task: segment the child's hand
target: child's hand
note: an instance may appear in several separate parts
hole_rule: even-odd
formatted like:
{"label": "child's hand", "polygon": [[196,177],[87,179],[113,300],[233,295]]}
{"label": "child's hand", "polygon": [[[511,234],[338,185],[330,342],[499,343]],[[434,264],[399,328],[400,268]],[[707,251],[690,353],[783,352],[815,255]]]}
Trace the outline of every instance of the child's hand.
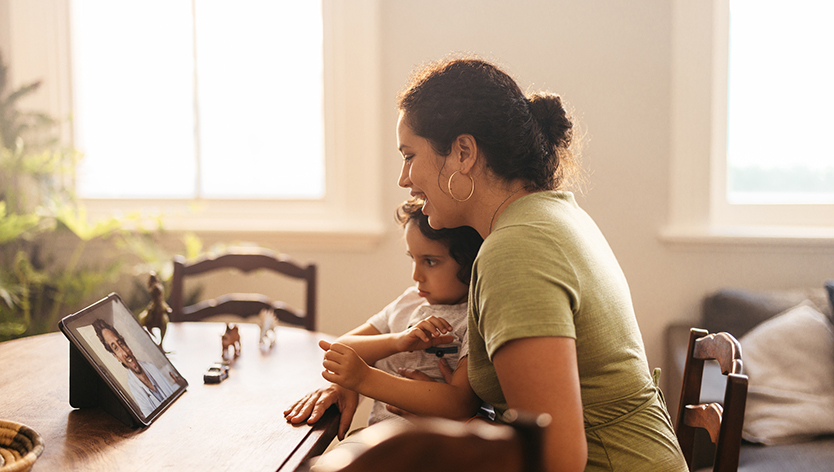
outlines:
{"label": "child's hand", "polygon": [[430,316],[400,334],[395,343],[397,350],[401,352],[409,351],[422,350],[433,346],[450,343],[454,341],[454,336],[450,334],[453,330],[451,324],[441,317]]}
{"label": "child's hand", "polygon": [[337,343],[329,343],[323,340],[319,342],[319,346],[326,351],[324,357],[323,366],[326,370],[321,374],[326,380],[348,389],[359,391],[362,383],[370,374],[371,369],[353,349],[345,344]]}

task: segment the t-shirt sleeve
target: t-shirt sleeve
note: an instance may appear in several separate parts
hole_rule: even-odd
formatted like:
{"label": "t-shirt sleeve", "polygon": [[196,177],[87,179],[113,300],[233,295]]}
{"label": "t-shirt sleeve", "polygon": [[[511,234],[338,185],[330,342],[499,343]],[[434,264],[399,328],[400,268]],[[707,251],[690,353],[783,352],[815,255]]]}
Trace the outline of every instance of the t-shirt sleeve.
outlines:
{"label": "t-shirt sleeve", "polygon": [[397,299],[388,305],[378,313],[369,318],[367,322],[379,331],[380,334],[385,334],[391,332],[388,320],[391,314],[394,310],[399,299]]}
{"label": "t-shirt sleeve", "polygon": [[[514,339],[545,336],[576,337],[574,314],[578,310],[579,290],[576,274],[570,263],[570,258],[563,253],[557,242],[542,232],[530,232],[529,227],[522,238],[516,235],[516,228],[511,226],[500,229],[486,241],[476,262],[474,271],[475,295],[474,300],[479,318],[477,324],[490,359],[501,346]],[[542,254],[554,255],[546,258]]]}
{"label": "t-shirt sleeve", "polygon": [[410,287],[396,299],[390,303],[378,313],[369,318],[367,322],[379,331],[380,334],[386,334],[392,332],[391,320],[398,312],[404,309],[408,310],[412,310],[422,302],[418,293],[414,287]]}

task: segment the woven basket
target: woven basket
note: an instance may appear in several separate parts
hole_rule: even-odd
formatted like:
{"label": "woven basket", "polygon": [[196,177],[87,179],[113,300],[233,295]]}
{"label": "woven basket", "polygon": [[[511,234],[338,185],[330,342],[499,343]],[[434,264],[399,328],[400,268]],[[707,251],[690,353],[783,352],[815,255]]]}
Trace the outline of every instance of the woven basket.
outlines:
{"label": "woven basket", "polygon": [[0,472],[15,472],[28,471],[43,451],[44,445],[41,435],[27,426],[12,421],[0,420]]}

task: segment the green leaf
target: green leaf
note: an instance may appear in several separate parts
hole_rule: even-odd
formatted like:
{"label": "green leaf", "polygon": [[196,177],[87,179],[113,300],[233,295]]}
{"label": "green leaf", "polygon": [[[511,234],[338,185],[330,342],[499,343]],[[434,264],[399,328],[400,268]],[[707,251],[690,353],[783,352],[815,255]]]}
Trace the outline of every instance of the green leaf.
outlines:
{"label": "green leaf", "polygon": [[19,289],[18,285],[15,281],[11,279],[11,274],[7,274],[4,269],[0,269],[0,296],[8,308],[12,308],[19,302],[16,293]]}
{"label": "green leaf", "polygon": [[26,233],[35,228],[40,224],[41,218],[38,214],[26,214],[22,215],[12,214],[6,214],[6,201],[0,201],[0,244],[15,240]]}
{"label": "green leaf", "polygon": [[0,338],[12,337],[21,335],[25,332],[28,326],[26,324],[19,322],[0,322]]}
{"label": "green leaf", "polygon": [[108,218],[91,224],[88,219],[86,208],[79,206],[64,204],[58,207],[55,216],[57,220],[63,224],[80,239],[86,242],[102,236],[108,236],[120,230],[122,226],[122,220],[114,217]]}
{"label": "green leaf", "polygon": [[186,251],[186,258],[190,259],[198,257],[203,251],[203,247],[202,240],[193,233],[189,232],[183,236],[183,241],[185,245]]}

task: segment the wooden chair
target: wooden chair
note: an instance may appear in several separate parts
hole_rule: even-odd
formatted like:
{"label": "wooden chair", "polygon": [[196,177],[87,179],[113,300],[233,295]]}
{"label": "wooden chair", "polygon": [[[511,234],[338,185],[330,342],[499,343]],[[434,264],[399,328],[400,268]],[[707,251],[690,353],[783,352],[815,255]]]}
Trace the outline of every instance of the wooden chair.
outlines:
{"label": "wooden chair", "polygon": [[[313,465],[315,472],[424,472],[538,472],[543,470],[542,453],[543,432],[551,420],[548,414],[536,415],[520,414],[510,409],[505,416],[508,425],[502,425],[480,420],[474,420],[467,423],[437,418],[416,418],[413,424],[396,421],[380,422],[358,433],[350,440],[360,442],[341,449],[337,447],[323,456]],[[310,463],[302,465],[299,470],[309,470]]]}
{"label": "wooden chair", "polygon": [[[748,385],[748,378],[742,372],[741,346],[733,336],[725,332],[711,334],[702,329],[691,328],[676,426],[676,435],[689,467],[693,468],[693,456],[696,430],[701,427],[708,432],[710,440],[716,446],[713,472],[737,471]],[[717,403],[700,404],[700,393],[705,360],[716,360],[720,366],[722,373],[727,376],[723,406]]]}
{"label": "wooden chair", "polygon": [[[301,265],[285,255],[279,255],[267,249],[233,249],[216,256],[208,256],[188,262],[181,256],[175,256],[170,301],[172,311],[170,322],[199,321],[211,316],[231,314],[242,317],[257,315],[264,309],[272,309],[279,321],[299,326],[311,331],[316,329],[316,283],[317,277],[315,264]],[[220,269],[236,269],[245,273],[261,269],[269,270],[296,279],[303,279],[306,283],[306,305],[303,311],[291,308],[285,302],[275,301],[262,294],[238,293],[227,294],[215,299],[207,300],[188,306],[184,306],[184,278]]]}

